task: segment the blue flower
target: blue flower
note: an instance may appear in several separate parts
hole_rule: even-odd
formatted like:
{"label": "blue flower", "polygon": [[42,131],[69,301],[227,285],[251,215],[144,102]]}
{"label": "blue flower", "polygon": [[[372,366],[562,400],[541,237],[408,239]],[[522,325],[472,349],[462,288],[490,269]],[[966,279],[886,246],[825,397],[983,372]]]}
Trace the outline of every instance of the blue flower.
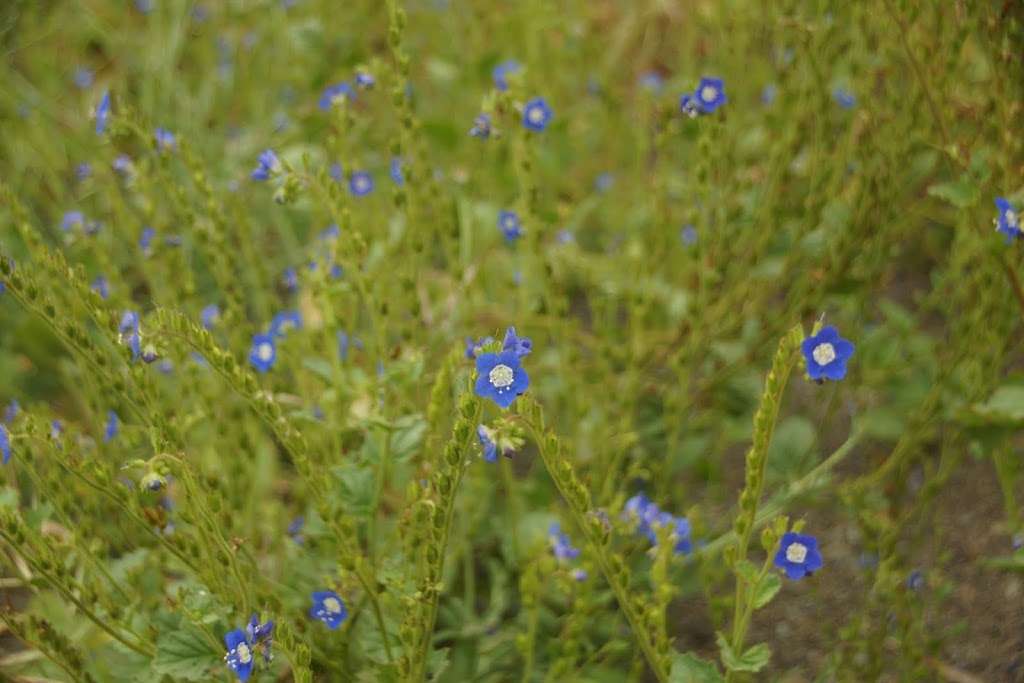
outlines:
{"label": "blue flower", "polygon": [[494,341],[492,337],[488,336],[475,341],[474,341],[472,337],[466,337],[465,342],[465,355],[467,359],[475,359],[484,346]]}
{"label": "blue flower", "polygon": [[603,193],[608,191],[614,183],[614,176],[611,172],[605,171],[598,175],[595,180],[595,189],[599,192]]}
{"label": "blue flower", "polygon": [[658,542],[658,530],[663,527],[671,527],[671,540],[673,544],[673,553],[678,554],[686,554],[692,551],[691,526],[686,517],[677,517],[663,511],[651,500],[641,493],[630,498],[627,502],[624,509],[624,516],[634,521],[637,525],[637,532],[645,537],[653,544]]}
{"label": "blue flower", "polygon": [[340,237],[340,226],[336,224],[331,224],[320,232],[319,238],[324,241],[334,240]]}
{"label": "blue flower", "polygon": [[680,232],[680,238],[684,245],[692,245],[696,243],[698,238],[697,232],[694,226],[688,224],[683,227]]}
{"label": "blue flower", "polygon": [[287,528],[287,534],[291,537],[293,541],[300,545],[303,543],[304,539],[302,532],[305,522],[304,517],[300,515],[293,519]]}
{"label": "blue flower", "polygon": [[996,230],[1006,236],[1008,240],[1024,235],[1024,228],[1022,224],[1021,214],[1016,211],[1014,206],[1006,199],[1002,197],[996,197],[995,202],[998,212],[997,218],[995,220]]}
{"label": "blue flower", "polygon": [[3,415],[3,422],[9,424],[15,420],[20,411],[20,404],[16,399],[12,399],[6,407],[5,407]]}
{"label": "blue flower", "polygon": [[355,99],[355,92],[347,82],[342,82],[333,85],[327,86],[322,92],[319,102],[319,108],[325,111],[329,110],[337,103]]}
{"label": "blue flower", "polygon": [[77,228],[81,228],[84,229],[85,223],[85,218],[83,212],[75,210],[77,211],[69,211],[65,213],[62,219],[61,228],[63,232],[70,232]]}
{"label": "blue flower", "polygon": [[525,392],[529,385],[529,379],[527,374],[520,364],[519,356],[513,351],[503,351],[499,354],[491,353],[484,353],[476,357],[476,367],[478,375],[475,385],[475,392],[479,397],[491,399],[502,408],[508,408],[517,396]]}
{"label": "blue flower", "polygon": [[51,422],[50,438],[56,441],[59,440],[62,435],[64,431],[64,427],[61,421],[56,419]]}
{"label": "blue flower", "polygon": [[713,112],[726,103],[727,99],[724,89],[724,83],[722,79],[710,77],[702,77],[694,93],[694,98],[699,109],[703,113],[708,114]]}
{"label": "blue flower", "polygon": [[108,413],[107,421],[105,427],[104,442],[109,442],[115,438],[119,431],[119,424],[120,424],[118,416],[115,411],[111,410]]}
{"label": "blue flower", "polygon": [[523,235],[523,232],[520,220],[516,212],[506,210],[502,210],[499,214],[497,224],[508,242],[512,242]]}
{"label": "blue flower", "polygon": [[154,228],[146,226],[141,233],[139,241],[139,246],[144,255],[148,256],[151,252],[152,243],[156,235],[156,232]]}
{"label": "blue flower", "polygon": [[532,340],[529,338],[517,336],[516,332],[514,327],[509,327],[503,340],[502,352],[513,352],[519,359],[531,353],[532,349]]}
{"label": "blue flower", "polygon": [[252,340],[252,345],[249,356],[250,364],[260,373],[267,373],[273,366],[276,359],[276,349],[274,336],[270,334],[256,334]]}
{"label": "blue flower", "polygon": [[11,453],[10,438],[6,426],[0,424],[0,456],[2,456],[2,464],[6,465],[9,461],[11,457]]}
{"label": "blue flower", "polygon": [[787,577],[794,580],[798,580],[813,573],[823,566],[823,560],[817,546],[817,539],[812,536],[788,532],[782,538],[780,548],[774,559],[774,565],[785,572]]}
{"label": "blue flower", "polygon": [[104,300],[109,297],[109,282],[104,276],[100,275],[95,278],[91,284],[90,288],[100,296]]}
{"label": "blue flower", "polygon": [[656,93],[661,91],[664,84],[664,80],[661,75],[651,70],[643,75],[640,80],[640,85],[646,90]]}
{"label": "blue flower", "polygon": [[374,77],[369,73],[361,71],[357,71],[354,78],[356,86],[361,88],[368,89],[373,87],[376,82]]}
{"label": "blue flower", "polygon": [[544,98],[540,97],[535,97],[527,102],[524,107],[522,120],[525,127],[530,130],[535,131],[542,131],[546,128],[553,116],[553,111]]}
{"label": "blue flower", "polygon": [[389,174],[392,181],[397,185],[404,185],[404,177],[402,169],[402,158],[395,156],[390,160]]}
{"label": "blue flower", "polygon": [[906,581],[907,588],[914,591],[918,591],[924,587],[925,583],[925,577],[923,572],[919,569],[914,569],[909,575]]}
{"label": "blue flower", "polygon": [[97,105],[94,113],[95,125],[95,131],[97,135],[102,135],[106,130],[109,118],[111,104],[109,91],[105,90],[102,95]]}
{"label": "blue flower", "polygon": [[681,95],[679,103],[680,111],[691,118],[695,118],[700,112],[697,102],[693,95],[686,92],[685,94]]}
{"label": "blue flower", "polygon": [[497,459],[497,446],[492,437],[490,430],[481,424],[477,429],[478,440],[483,450],[483,457],[486,462],[495,462]]}
{"label": "blue flower", "polygon": [[282,168],[281,164],[277,156],[273,150],[267,149],[260,154],[258,158],[258,164],[251,174],[251,178],[256,181],[265,181],[280,173]]}
{"label": "blue flower", "polygon": [[804,340],[801,348],[806,360],[808,374],[812,380],[819,381],[824,379],[839,380],[845,378],[847,362],[854,352],[854,344],[840,337],[835,327],[827,325],[818,334]]}
{"label": "blue flower", "polygon": [[777,87],[773,84],[767,84],[762,89],[760,97],[761,101],[764,105],[769,106],[774,103],[777,93]]}
{"label": "blue flower", "polygon": [[853,94],[841,87],[837,87],[833,92],[833,98],[840,107],[847,110],[852,109],[856,104],[856,98]]}
{"label": "blue flower", "polygon": [[130,157],[124,154],[117,156],[112,164],[114,170],[119,174],[126,177],[131,175],[134,170],[134,167]]}
{"label": "blue flower", "polygon": [[156,147],[159,152],[172,151],[176,146],[176,139],[173,133],[163,128],[158,127],[155,132],[155,139]]}
{"label": "blue flower", "polygon": [[84,181],[90,177],[92,173],[92,169],[91,165],[87,162],[82,162],[76,166],[76,170],[75,172],[76,178],[80,181]]}
{"label": "blue flower", "polygon": [[282,276],[282,282],[286,290],[293,293],[298,287],[298,277],[296,269],[293,267],[289,267],[284,272]]}
{"label": "blue flower", "polygon": [[260,648],[265,662],[270,662],[272,658],[271,650],[273,639],[274,620],[269,620],[264,623],[260,623],[258,614],[252,614],[250,620],[246,627],[246,634],[249,642],[254,647]]}
{"label": "blue flower", "polygon": [[492,131],[490,115],[483,113],[476,115],[473,125],[469,132],[470,136],[482,139],[488,139],[490,136]]}
{"label": "blue flower", "polygon": [[210,304],[203,308],[200,315],[202,324],[205,329],[210,330],[219,322],[220,316],[220,310],[218,304]]}
{"label": "blue flower", "polygon": [[334,591],[329,590],[325,591],[317,591],[312,593],[313,604],[309,612],[310,616],[323,622],[332,630],[336,629],[344,622],[348,615],[346,607],[340,596]]}
{"label": "blue flower", "polygon": [[572,231],[568,229],[560,229],[556,234],[556,241],[560,244],[570,244],[575,241],[575,237]]}
{"label": "blue flower", "polygon": [[355,196],[365,196],[374,190],[374,183],[372,177],[368,172],[362,171],[352,172],[349,179],[349,190]]}
{"label": "blue flower", "polygon": [[561,561],[567,561],[577,558],[580,554],[580,550],[573,546],[568,536],[561,530],[558,522],[554,522],[549,526],[548,537],[554,556]]}
{"label": "blue flower", "polygon": [[240,629],[235,629],[225,634],[224,641],[228,649],[225,657],[225,661],[230,669],[235,673],[240,681],[247,681],[252,672],[253,664],[253,655],[251,646],[246,637],[245,632]]}
{"label": "blue flower", "polygon": [[269,334],[274,337],[283,337],[292,329],[302,329],[302,321],[301,314],[296,310],[290,311],[283,311],[275,315],[271,323],[269,330]]}
{"label": "blue flower", "polygon": [[500,91],[504,91],[509,88],[508,77],[521,69],[521,65],[516,60],[507,60],[496,65],[492,71],[492,77],[495,87]]}
{"label": "blue flower", "polygon": [[123,335],[134,332],[138,332],[140,324],[139,315],[135,312],[127,309],[123,314],[118,329],[120,334]]}
{"label": "blue flower", "polygon": [[86,67],[78,67],[74,73],[73,79],[76,86],[83,90],[88,88],[92,85],[94,78],[94,72],[90,69]]}
{"label": "blue flower", "polygon": [[344,274],[344,270],[340,264],[333,263],[329,270],[329,276],[333,279],[340,279]]}

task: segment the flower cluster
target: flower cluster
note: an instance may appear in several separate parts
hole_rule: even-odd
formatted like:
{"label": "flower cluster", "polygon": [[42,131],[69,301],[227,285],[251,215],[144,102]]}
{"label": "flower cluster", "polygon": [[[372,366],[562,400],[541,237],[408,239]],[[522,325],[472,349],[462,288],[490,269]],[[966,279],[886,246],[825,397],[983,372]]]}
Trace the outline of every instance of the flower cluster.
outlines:
{"label": "flower cluster", "polygon": [[265,662],[269,663],[272,659],[271,651],[274,622],[270,621],[261,624],[257,615],[253,614],[244,631],[240,629],[235,629],[225,634],[224,639],[227,650],[224,659],[228,666],[236,675],[240,681],[247,681],[251,675],[255,659],[255,653],[261,652]]}
{"label": "flower cluster", "polygon": [[672,531],[671,535],[674,554],[687,554],[692,551],[691,528],[688,518],[682,517],[677,517],[663,511],[651,500],[645,494],[637,494],[628,500],[624,509],[624,517],[636,524],[637,532],[647,538],[652,544],[656,544],[658,540],[657,530],[668,526]]}
{"label": "flower cluster", "polygon": [[704,114],[711,114],[728,101],[724,89],[724,83],[722,79],[713,77],[702,77],[693,93],[683,94],[680,99],[680,110],[691,118]]}

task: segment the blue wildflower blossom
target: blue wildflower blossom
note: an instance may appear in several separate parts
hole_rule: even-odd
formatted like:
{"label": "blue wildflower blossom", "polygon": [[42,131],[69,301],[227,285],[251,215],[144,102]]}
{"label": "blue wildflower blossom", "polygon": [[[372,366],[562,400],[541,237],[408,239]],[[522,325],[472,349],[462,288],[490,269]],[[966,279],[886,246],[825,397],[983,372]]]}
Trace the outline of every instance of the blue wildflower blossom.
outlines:
{"label": "blue wildflower blossom", "polygon": [[492,337],[488,336],[475,341],[474,341],[472,337],[466,337],[465,342],[465,355],[467,359],[475,359],[484,346],[494,341]]}
{"label": "blue wildflower blossom", "polygon": [[806,361],[808,375],[812,380],[819,381],[826,379],[839,381],[845,377],[847,370],[847,362],[854,352],[855,347],[852,343],[840,337],[835,327],[826,325],[818,334],[803,340],[801,348]]}
{"label": "blue wildflower blossom", "polygon": [[251,173],[251,179],[255,181],[265,181],[280,173],[282,169],[281,163],[276,154],[272,149],[266,149],[258,157],[258,165]]}
{"label": "blue wildflower blossom", "polygon": [[340,279],[344,274],[344,270],[342,266],[336,263],[331,265],[329,272],[329,276],[333,279]]}
{"label": "blue wildflower blossom", "polygon": [[495,462],[497,459],[497,446],[491,435],[491,431],[483,425],[478,425],[477,432],[479,442],[483,450],[483,457],[486,462]]}
{"label": "blue wildflower blossom", "polygon": [[12,399],[4,409],[3,418],[3,422],[7,424],[12,423],[20,412],[20,404],[16,399]]}
{"label": "blue wildflower blossom", "polygon": [[1008,240],[1024,235],[1024,226],[1022,226],[1022,220],[1021,215],[1009,201],[1002,197],[995,198],[995,204],[997,208],[998,214],[995,220],[996,230],[1006,236]]}
{"label": "blue wildflower blossom", "polygon": [[246,628],[246,633],[248,640],[252,646],[261,649],[263,657],[265,662],[270,662],[273,658],[271,650],[273,639],[274,621],[269,619],[266,623],[261,623],[257,614],[252,614]]}
{"label": "blue wildflower blossom", "polygon": [[124,312],[119,325],[119,338],[122,343],[127,345],[131,351],[133,360],[137,360],[141,355],[141,346],[140,323],[138,313],[129,310]]}
{"label": "blue wildflower blossom", "polygon": [[511,243],[523,235],[521,223],[517,213],[513,211],[503,210],[499,213],[497,224],[504,235],[506,240]]}
{"label": "blue wildflower blossom", "polygon": [[230,669],[234,672],[240,681],[247,681],[251,675],[254,661],[251,646],[247,639],[245,632],[240,629],[235,629],[225,634],[224,640],[227,650],[225,661]]}
{"label": "blue wildflower blossom", "polygon": [[271,334],[258,334],[253,336],[249,359],[251,364],[258,373],[267,373],[273,366],[276,360],[276,354],[275,337]]}
{"label": "blue wildflower blossom", "polygon": [[92,85],[94,78],[94,72],[90,69],[86,67],[78,67],[74,73],[73,80],[76,86],[83,90],[87,89]]}
{"label": "blue wildflower blossom", "polygon": [[340,237],[340,226],[337,224],[331,224],[324,229],[319,233],[319,238],[324,241],[328,241],[336,239]]}
{"label": "blue wildflower blossom", "polygon": [[474,120],[473,125],[469,132],[470,136],[482,139],[488,139],[492,133],[491,120],[489,115],[485,113],[481,113],[476,116]]}
{"label": "blue wildflower blossom", "polygon": [[200,316],[203,327],[208,330],[212,329],[220,320],[220,310],[218,304],[210,304],[202,309]]}
{"label": "blue wildflower blossom", "polygon": [[695,118],[700,112],[697,102],[693,95],[685,92],[680,98],[679,105],[681,112],[691,118]]}
{"label": "blue wildflower blossom", "polygon": [[123,313],[119,326],[119,331],[123,334],[134,331],[138,331],[140,324],[139,316],[135,311],[128,310]]}
{"label": "blue wildflower blossom", "polygon": [[356,171],[351,174],[349,180],[349,190],[355,196],[364,196],[373,191],[374,187],[372,176],[367,171]]}
{"label": "blue wildflower blossom", "polygon": [[530,100],[524,105],[522,118],[523,124],[527,129],[539,132],[545,130],[553,116],[553,111],[544,98],[540,97],[535,97]]}
{"label": "blue wildflower blossom", "polygon": [[90,285],[90,289],[98,294],[100,298],[106,300],[109,296],[109,281],[103,276],[101,275],[96,277]]}
{"label": "blue wildflower blossom", "polygon": [[76,166],[75,174],[78,181],[83,181],[89,178],[92,173],[92,166],[87,162],[82,162]]}
{"label": "blue wildflower blossom", "polygon": [[141,234],[139,240],[139,246],[144,255],[148,256],[151,254],[153,241],[156,235],[155,229],[149,226],[145,226]]}
{"label": "blue wildflower blossom", "polygon": [[322,92],[318,105],[321,110],[328,111],[333,106],[342,102],[355,99],[355,92],[351,86],[346,82],[341,82],[336,84],[327,86]]}
{"label": "blue wildflower blossom", "polygon": [[2,464],[6,465],[10,461],[11,455],[11,451],[10,438],[6,426],[0,424],[0,458],[2,458]]}
{"label": "blue wildflower blossom", "polygon": [[120,422],[117,413],[112,410],[108,411],[107,421],[105,427],[104,438],[104,442],[109,442],[115,438],[118,435]]}
{"label": "blue wildflower blossom", "polygon": [[508,408],[518,395],[524,393],[529,386],[529,379],[525,370],[521,367],[519,357],[514,351],[503,351],[499,354],[491,353],[483,353],[476,357],[476,367],[478,375],[475,385],[475,392],[479,397],[491,399],[502,408]]}
{"label": "blue wildflower blossom", "polygon": [[116,157],[112,165],[113,169],[120,175],[126,177],[130,176],[134,170],[134,166],[130,157],[124,153]]}
{"label": "blue wildflower blossom", "polygon": [[564,245],[573,243],[575,239],[574,233],[569,229],[563,228],[556,233],[556,241],[560,244]]}
{"label": "blue wildflower blossom", "polygon": [[94,115],[95,123],[95,134],[102,135],[106,130],[109,118],[111,103],[109,91],[105,90],[102,95],[95,109]]}
{"label": "blue wildflower blossom", "polygon": [[297,271],[294,267],[289,267],[284,272],[282,276],[282,283],[287,291],[294,292],[299,286]]}
{"label": "blue wildflower blossom", "polygon": [[515,327],[509,327],[503,340],[502,352],[513,352],[519,359],[531,353],[532,349],[532,340],[529,338],[517,336]]}
{"label": "blue wildflower blossom", "polygon": [[615,178],[613,173],[606,171],[599,174],[595,179],[594,185],[597,191],[603,193],[608,191],[614,183]]}
{"label": "blue wildflower blossom", "polygon": [[925,577],[923,572],[919,569],[916,569],[911,572],[907,578],[906,583],[907,588],[914,591],[918,591],[924,587],[925,583]]}
{"label": "blue wildflower blossom", "polygon": [[576,559],[580,554],[580,550],[572,545],[568,535],[561,531],[559,522],[555,522],[550,525],[548,532],[548,537],[554,556],[560,561],[566,561]]}
{"label": "blue wildflower blossom", "polygon": [[722,79],[711,77],[702,77],[694,93],[694,98],[698,107],[702,113],[709,114],[715,111],[727,102],[727,98],[724,89],[724,83]]}
{"label": "blue wildflower blossom", "polygon": [[391,179],[395,184],[400,186],[404,184],[404,176],[402,168],[402,159],[396,156],[391,158],[389,169],[389,174]]}
{"label": "blue wildflower blossom", "polygon": [[332,630],[336,629],[344,622],[348,615],[346,607],[340,596],[334,591],[329,590],[325,591],[316,591],[312,593],[313,604],[309,612],[310,616],[323,622]]}
{"label": "blue wildflower blossom", "polygon": [[646,90],[655,93],[659,93],[662,89],[664,84],[664,80],[660,74],[653,71],[651,71],[644,74],[640,79],[640,85]]}
{"label": "blue wildflower blossom", "polygon": [[780,547],[774,559],[774,565],[785,572],[786,576],[793,580],[798,580],[813,573],[823,566],[823,561],[817,545],[817,539],[812,536],[788,532],[782,538]]}
{"label": "blue wildflower blossom", "polygon": [[777,87],[773,84],[766,84],[761,91],[760,100],[765,106],[769,106],[774,103],[777,93]]}
{"label": "blue wildflower blossom", "polygon": [[684,245],[692,245],[696,243],[698,238],[697,232],[694,226],[688,224],[683,227],[680,232],[680,238]]}
{"label": "blue wildflower blossom", "polygon": [[158,127],[155,131],[155,139],[156,147],[159,152],[164,152],[174,150],[176,147],[176,139],[173,133],[163,128]]}
{"label": "blue wildflower blossom", "polygon": [[67,211],[62,218],[61,227],[62,231],[67,232],[71,232],[77,228],[84,229],[85,223],[85,219],[84,214],[80,211]]}
{"label": "blue wildflower blossom", "polygon": [[329,170],[329,174],[332,179],[339,183],[343,182],[344,177],[344,173],[343,168],[341,164],[336,162],[330,166]]}
{"label": "blue wildflower blossom", "polygon": [[337,333],[338,350],[339,358],[343,361],[347,360],[350,346],[350,339],[348,333],[340,329]]}
{"label": "blue wildflower blossom", "polygon": [[287,535],[296,543],[300,545],[304,543],[304,537],[302,533],[305,521],[304,516],[300,515],[293,519],[287,528]]}
{"label": "blue wildflower blossom", "polygon": [[853,108],[856,104],[856,97],[850,92],[838,86],[833,92],[833,97],[836,103],[843,109],[848,110]]}
{"label": "blue wildflower blossom", "polygon": [[284,337],[289,331],[302,328],[302,321],[301,314],[295,309],[290,311],[283,311],[275,315],[271,323],[269,330],[269,334],[274,337]]}
{"label": "blue wildflower blossom", "polygon": [[354,78],[356,86],[365,89],[372,88],[376,82],[374,77],[367,72],[357,71]]}
{"label": "blue wildflower blossom", "polygon": [[651,500],[642,493],[629,498],[624,509],[624,516],[637,524],[637,533],[645,537],[653,544],[658,543],[658,530],[663,527],[671,527],[671,539],[674,554],[687,554],[692,551],[691,526],[688,520],[684,517],[676,517],[667,512],[663,511]]}
{"label": "blue wildflower blossom", "polygon": [[516,60],[507,60],[496,65],[492,71],[492,79],[497,90],[501,91],[505,91],[509,88],[508,77],[513,74],[516,73],[521,69],[521,65]]}

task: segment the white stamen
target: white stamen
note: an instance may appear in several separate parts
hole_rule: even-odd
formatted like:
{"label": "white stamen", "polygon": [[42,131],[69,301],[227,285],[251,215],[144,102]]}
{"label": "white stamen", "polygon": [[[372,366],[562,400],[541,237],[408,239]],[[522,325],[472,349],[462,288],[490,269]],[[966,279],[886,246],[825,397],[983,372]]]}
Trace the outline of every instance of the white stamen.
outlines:
{"label": "white stamen", "polygon": [[802,564],[806,559],[808,552],[808,548],[804,545],[798,542],[794,542],[786,548],[785,556],[787,561],[793,563]]}
{"label": "white stamen", "polygon": [[264,343],[259,346],[258,351],[258,357],[261,361],[265,362],[269,362],[273,358],[274,350],[273,346],[268,343]]}
{"label": "white stamen", "polygon": [[1018,222],[1018,217],[1014,210],[1007,209],[1005,213],[1005,217],[1007,224],[1011,227],[1016,227]]}
{"label": "white stamen", "polygon": [[538,124],[543,122],[545,114],[541,107],[534,107],[529,110],[528,115],[529,120],[533,123]]}
{"label": "white stamen", "polygon": [[328,613],[336,614],[342,611],[341,605],[337,599],[333,597],[329,597],[323,600],[324,607]]}
{"label": "white stamen", "polygon": [[512,384],[514,379],[514,370],[508,366],[503,364],[499,364],[492,368],[488,375],[490,383],[495,387],[499,389],[505,388]]}
{"label": "white stamen", "polygon": [[252,659],[251,651],[247,644],[243,642],[236,647],[236,652],[239,663],[245,664],[249,663]]}
{"label": "white stamen", "polygon": [[700,96],[703,102],[709,103],[714,102],[717,97],[718,92],[716,88],[712,86],[708,85],[701,89]]}
{"label": "white stamen", "polygon": [[812,357],[817,364],[823,366],[828,364],[836,358],[836,353],[832,343],[821,343],[812,351]]}

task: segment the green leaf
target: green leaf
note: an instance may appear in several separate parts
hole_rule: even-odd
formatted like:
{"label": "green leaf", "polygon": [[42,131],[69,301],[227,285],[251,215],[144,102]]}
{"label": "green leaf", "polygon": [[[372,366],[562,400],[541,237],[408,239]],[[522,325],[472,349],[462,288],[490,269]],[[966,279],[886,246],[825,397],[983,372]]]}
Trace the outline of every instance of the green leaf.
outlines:
{"label": "green leaf", "polygon": [[719,683],[724,680],[715,663],[702,659],[691,653],[676,654],[673,660],[668,683]]}
{"label": "green leaf", "polygon": [[161,634],[157,640],[157,654],[152,663],[152,671],[157,674],[166,674],[180,679],[200,681],[209,679],[209,669],[219,663],[222,653],[214,651],[201,632],[193,626],[183,623],[178,629]]}
{"label": "green leaf", "polygon": [[753,563],[748,560],[743,560],[735,565],[735,570],[738,576],[748,585],[754,585],[757,581],[759,570]]}
{"label": "green leaf", "polygon": [[927,191],[929,195],[942,199],[958,208],[969,208],[978,202],[980,194],[976,185],[965,176],[957,180],[930,186]]}
{"label": "green leaf", "polygon": [[718,631],[716,638],[720,651],[722,662],[726,669],[732,671],[756,672],[766,666],[771,656],[771,652],[767,644],[763,643],[752,646],[741,655],[737,656],[725,637],[722,633]]}
{"label": "green leaf", "polygon": [[1015,423],[1024,421],[1024,385],[1005,385],[999,387],[985,403],[973,407],[973,412],[994,421],[1002,422],[1006,421]]}
{"label": "green leaf", "polygon": [[364,516],[370,513],[375,493],[375,476],[373,471],[368,467],[350,463],[346,463],[333,468],[333,473],[340,482],[339,500],[345,509],[351,514],[357,516]]}
{"label": "green leaf", "polygon": [[760,609],[769,603],[781,589],[782,583],[781,579],[778,574],[769,571],[762,579],[756,588],[753,602],[755,609]]}

